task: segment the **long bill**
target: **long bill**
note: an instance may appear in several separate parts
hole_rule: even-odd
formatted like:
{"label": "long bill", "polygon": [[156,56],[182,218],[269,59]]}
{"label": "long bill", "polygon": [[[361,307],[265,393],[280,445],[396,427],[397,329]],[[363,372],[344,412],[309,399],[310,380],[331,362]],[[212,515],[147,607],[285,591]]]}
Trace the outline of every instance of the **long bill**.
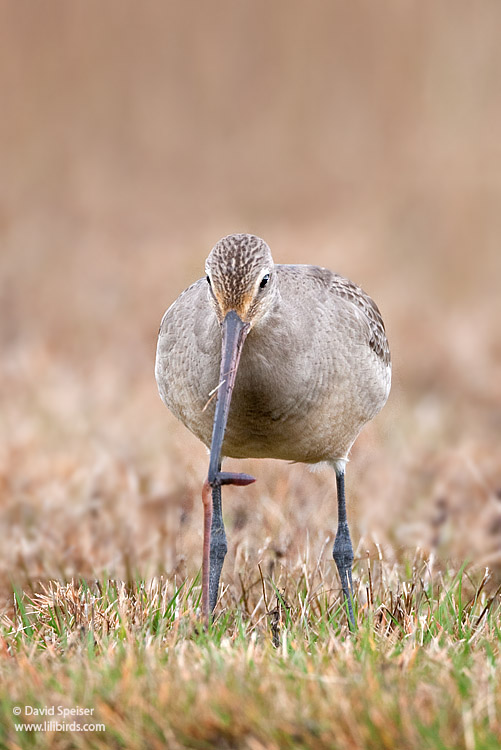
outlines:
{"label": "long bill", "polygon": [[[249,330],[249,325],[242,320],[235,311],[230,311],[226,315],[222,325],[222,345],[220,375],[217,399],[213,426],[208,477],[203,486],[202,495],[204,510],[204,531],[202,573],[202,611],[204,622],[208,628],[210,620],[209,606],[210,592],[210,565],[212,510],[210,491],[225,484],[248,485],[256,480],[247,474],[229,473],[220,471],[222,449],[234,385],[240,357],[246,336]],[[215,585],[218,585],[219,574]]]}
{"label": "long bill", "polygon": [[241,354],[245,340],[250,328],[249,324],[244,322],[235,311],[231,310],[226,314],[222,326],[222,343],[220,376],[211,443],[208,482],[213,487],[220,485],[229,484],[245,485],[254,482],[254,478],[246,474],[220,472],[221,454],[234,385]]}

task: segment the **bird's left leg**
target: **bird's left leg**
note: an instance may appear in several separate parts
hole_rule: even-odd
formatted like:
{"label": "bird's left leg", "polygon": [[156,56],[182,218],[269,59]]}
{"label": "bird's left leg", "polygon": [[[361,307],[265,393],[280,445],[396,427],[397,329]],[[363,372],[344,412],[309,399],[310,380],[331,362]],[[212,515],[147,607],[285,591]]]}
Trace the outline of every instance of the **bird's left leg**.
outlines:
{"label": "bird's left leg", "polygon": [[344,597],[347,604],[350,628],[355,630],[355,620],[353,610],[353,591],[352,568],[354,556],[347,519],[345,493],[344,470],[336,467],[337,498],[338,502],[338,527],[333,550],[333,557],[336,563],[341,581]]}

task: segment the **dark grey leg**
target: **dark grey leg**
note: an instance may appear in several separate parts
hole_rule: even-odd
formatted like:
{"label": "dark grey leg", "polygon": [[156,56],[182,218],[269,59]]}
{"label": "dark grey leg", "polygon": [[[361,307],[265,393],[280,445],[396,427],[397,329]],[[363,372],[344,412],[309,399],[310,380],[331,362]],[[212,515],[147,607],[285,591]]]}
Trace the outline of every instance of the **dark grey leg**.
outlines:
{"label": "dark grey leg", "polygon": [[338,527],[333,550],[333,557],[336,563],[341,581],[344,596],[347,604],[350,628],[355,629],[355,621],[352,602],[353,596],[352,568],[354,556],[347,519],[346,511],[345,492],[344,471],[336,472],[337,493],[338,505]]}
{"label": "dark grey leg", "polygon": [[212,504],[213,510],[211,530],[210,549],[209,596],[209,612],[213,613],[218,597],[218,590],[221,571],[227,550],[227,543],[222,514],[221,489],[221,485],[212,486]]}

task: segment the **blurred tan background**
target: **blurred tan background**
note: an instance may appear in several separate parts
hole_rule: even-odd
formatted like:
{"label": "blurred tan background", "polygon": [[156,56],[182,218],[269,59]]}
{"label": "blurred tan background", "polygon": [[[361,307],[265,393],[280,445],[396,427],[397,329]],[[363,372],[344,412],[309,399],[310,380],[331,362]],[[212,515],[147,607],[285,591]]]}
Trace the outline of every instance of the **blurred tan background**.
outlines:
{"label": "blurred tan background", "polygon": [[[501,6],[496,2],[417,3],[273,2],[169,2],[11,0],[0,7],[0,532],[0,576],[6,597],[9,579],[35,581],[52,576],[194,573],[200,563],[201,515],[199,488],[206,469],[206,452],[168,413],[157,396],[153,373],[156,334],[163,311],[189,283],[203,274],[203,259],[221,235],[246,230],[266,238],[277,262],[313,262],[352,277],[375,298],[384,314],[393,355],[395,384],[389,406],[358,440],[349,470],[350,515],[359,558],[380,553],[390,560],[412,559],[418,546],[436,558],[501,568],[501,246]],[[269,567],[294,565],[306,551],[335,575],[329,549],[336,520],[333,477],[271,462],[248,463],[260,481],[246,491],[228,490],[225,508],[231,547],[225,574],[236,597],[242,569],[252,578],[260,560]]]}

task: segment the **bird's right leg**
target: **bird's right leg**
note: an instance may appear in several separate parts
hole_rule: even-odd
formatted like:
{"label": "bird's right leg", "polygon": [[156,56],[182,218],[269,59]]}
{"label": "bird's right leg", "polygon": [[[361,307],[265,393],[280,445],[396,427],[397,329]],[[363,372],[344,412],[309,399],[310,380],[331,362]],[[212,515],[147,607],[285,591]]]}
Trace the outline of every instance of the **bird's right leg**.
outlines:
{"label": "bird's right leg", "polygon": [[227,543],[222,513],[221,486],[225,484],[247,485],[255,481],[253,477],[246,474],[238,474],[221,472],[219,464],[217,475],[210,483],[209,478],[203,483],[202,496],[204,511],[203,550],[202,567],[202,613],[205,626],[209,625],[210,615],[213,611],[217,602],[220,576],[227,550]]}
{"label": "bird's right leg", "polygon": [[207,480],[203,485],[202,496],[204,508],[204,533],[202,571],[202,612],[205,625],[209,626],[209,620],[217,601],[220,576],[227,550],[227,543],[222,512],[221,484],[210,485]]}
{"label": "bird's right leg", "polygon": [[227,542],[222,513],[222,507],[221,486],[217,485],[212,488],[212,518],[210,542],[209,594],[209,613],[212,613],[216,605],[218,594],[219,581],[222,568],[227,551]]}

